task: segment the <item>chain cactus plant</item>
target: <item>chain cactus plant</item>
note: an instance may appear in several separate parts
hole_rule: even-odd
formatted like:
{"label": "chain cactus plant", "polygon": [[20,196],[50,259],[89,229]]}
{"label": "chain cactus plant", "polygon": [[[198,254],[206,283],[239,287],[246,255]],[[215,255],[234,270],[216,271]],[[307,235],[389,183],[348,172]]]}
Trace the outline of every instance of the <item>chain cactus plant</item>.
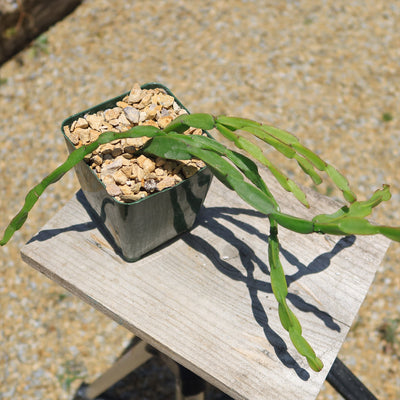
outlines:
{"label": "chain cactus plant", "polygon": [[[101,145],[117,139],[128,138],[147,137],[151,138],[139,152],[145,154],[176,160],[199,158],[208,166],[216,177],[230,189],[235,191],[244,201],[269,218],[268,256],[272,289],[278,304],[279,316],[283,327],[288,331],[291,340],[298,352],[307,359],[309,366],[316,371],[321,371],[323,364],[302,334],[301,324],[287,304],[288,289],[284,271],[279,258],[278,229],[279,225],[298,233],[305,234],[315,233],[341,235],[370,235],[381,234],[395,241],[400,241],[400,227],[392,227],[372,224],[366,219],[371,213],[373,208],[390,199],[391,195],[388,185],[377,191],[367,200],[358,202],[346,179],[343,175],[313,152],[301,144],[297,138],[288,132],[247,119],[224,116],[215,117],[208,114],[189,114],[179,116],[163,129],[150,126],[136,126],[125,132],[103,132],[96,141],[75,150],[70,154],[66,161],[28,192],[22,209],[12,220],[6,229],[0,245],[5,245],[26,220],[29,212],[47,187],[58,180],[68,171]],[[252,134],[290,159],[294,159],[315,184],[323,182],[320,173],[326,173],[336,187],[342,191],[344,199],[349,203],[332,214],[320,214],[309,220],[282,213],[278,203],[261,177],[255,162],[259,162],[268,168],[272,174],[285,190],[292,193],[304,206],[309,207],[305,193],[294,181],[289,178],[266,158],[261,148],[243,136],[243,131]],[[182,135],[190,127],[210,130],[215,128],[238,148],[240,152],[232,150],[210,137],[198,135]]]}

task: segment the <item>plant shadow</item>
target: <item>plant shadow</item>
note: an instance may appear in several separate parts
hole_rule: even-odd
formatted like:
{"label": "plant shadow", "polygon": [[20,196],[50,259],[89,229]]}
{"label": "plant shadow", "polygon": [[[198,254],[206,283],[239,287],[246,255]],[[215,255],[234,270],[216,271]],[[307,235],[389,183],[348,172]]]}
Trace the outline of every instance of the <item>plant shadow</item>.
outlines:
{"label": "plant shadow", "polygon": [[[218,271],[235,280],[243,282],[248,289],[252,305],[252,312],[256,321],[262,328],[266,338],[274,349],[276,355],[285,366],[294,370],[300,379],[308,380],[310,375],[290,354],[284,340],[270,327],[267,313],[260,299],[260,294],[273,294],[271,283],[255,278],[255,268],[259,268],[265,275],[269,275],[269,269],[267,265],[253,250],[250,246],[241,239],[230,229],[225,226],[226,221],[238,227],[237,232],[243,231],[259,238],[266,243],[267,250],[268,235],[261,232],[250,223],[238,220],[235,216],[244,214],[250,217],[264,218],[268,227],[267,217],[256,211],[239,208],[213,207],[210,208],[203,208],[199,216],[198,224],[203,226],[238,250],[240,263],[244,268],[240,270],[222,256],[214,246],[192,231],[182,236],[182,240],[191,247],[208,258]],[[294,274],[287,277],[288,286],[303,276],[322,272],[330,265],[332,258],[345,248],[353,245],[356,240],[355,236],[348,236],[340,239],[330,251],[319,255],[307,266],[300,262],[296,256],[281,246],[280,253],[289,263],[296,267],[298,271]],[[329,314],[319,309],[314,305],[305,301],[297,294],[289,293],[287,299],[298,309],[304,312],[311,312],[324,323],[327,328],[340,332],[340,327]]]}
{"label": "plant shadow", "polygon": [[[239,220],[236,216],[243,215],[265,219],[267,229],[268,221],[266,216],[254,210],[224,207],[202,207],[193,229],[171,240],[143,257],[167,247],[174,241],[181,240],[198,252],[206,256],[219,272],[234,280],[243,282],[247,287],[251,301],[253,317],[263,330],[266,338],[273,348],[277,357],[287,367],[293,369],[300,379],[308,380],[310,375],[290,354],[284,340],[270,327],[267,313],[260,299],[260,294],[273,295],[271,284],[266,281],[255,278],[255,272],[257,267],[264,275],[269,276],[269,266],[256,254],[250,246],[236,235],[233,230],[226,227],[225,223],[233,224],[237,228],[237,232],[245,232],[254,236],[265,242],[267,250],[268,235],[261,232],[250,223]],[[293,254],[281,245],[280,254],[292,265],[297,268],[297,272],[287,276],[287,282],[289,286],[305,275],[317,274],[328,268],[332,260],[339,252],[355,243],[355,236],[348,236],[340,239],[333,247],[331,251],[318,255],[309,265],[305,265]],[[30,240],[30,242],[47,240],[62,233],[72,231],[83,232],[98,229],[114,250],[119,257],[123,258],[122,253],[101,221],[87,201],[81,190],[76,193],[76,198],[85,209],[92,220],[63,228],[47,229],[41,231]],[[237,249],[241,267],[243,268],[239,269],[222,256],[214,246],[203,238],[195,233],[196,226],[203,226],[213,234],[221,238],[228,244]],[[294,307],[304,312],[311,312],[324,323],[327,328],[340,332],[340,327],[331,316],[314,305],[307,302],[295,293],[289,293],[287,297]]]}

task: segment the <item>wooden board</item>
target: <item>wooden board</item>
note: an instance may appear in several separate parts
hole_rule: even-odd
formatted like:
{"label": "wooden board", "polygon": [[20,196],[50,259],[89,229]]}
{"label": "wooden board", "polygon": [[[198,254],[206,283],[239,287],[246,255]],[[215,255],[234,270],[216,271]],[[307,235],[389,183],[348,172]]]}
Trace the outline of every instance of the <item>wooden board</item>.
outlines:
{"label": "wooden board", "polygon": [[[156,348],[185,366],[236,399],[315,399],[369,288],[390,241],[382,237],[343,238],[324,235],[298,235],[281,228],[282,261],[289,281],[289,303],[303,324],[303,332],[325,364],[324,370],[318,374],[309,369],[304,359],[298,355],[278,319],[277,304],[271,292],[267,261],[268,222],[266,218],[251,209],[239,198],[214,179],[198,224],[193,230],[136,263],[127,263],[117,256],[91,220],[82,204],[79,192],[21,251],[26,262],[112,318]],[[303,217],[312,214],[271,183],[272,190],[281,202],[283,210]],[[313,192],[309,194],[313,214],[335,210],[339,205]]]}

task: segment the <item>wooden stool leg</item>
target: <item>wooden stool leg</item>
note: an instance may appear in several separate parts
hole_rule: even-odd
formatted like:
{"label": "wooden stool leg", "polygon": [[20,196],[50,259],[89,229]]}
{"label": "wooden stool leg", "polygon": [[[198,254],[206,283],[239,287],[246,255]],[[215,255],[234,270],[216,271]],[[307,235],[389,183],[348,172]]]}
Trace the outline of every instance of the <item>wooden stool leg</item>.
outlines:
{"label": "wooden stool leg", "polygon": [[206,386],[205,381],[198,376],[187,369],[179,365],[179,378],[177,378],[177,391],[176,400],[205,400],[205,392]]}
{"label": "wooden stool leg", "polygon": [[336,358],[328,374],[326,379],[339,394],[346,400],[378,400],[357,377],[346,366],[339,358]]}
{"label": "wooden stool leg", "polygon": [[132,343],[132,347],[128,350],[116,361],[114,365],[90,385],[82,385],[75,398],[77,400],[93,400],[131,372],[143,364],[154,355],[149,350],[147,344],[136,337]]}
{"label": "wooden stool leg", "polygon": [[204,400],[205,398],[206,382],[201,378],[189,370],[179,364],[170,358],[160,353],[159,354],[160,357],[171,370],[175,376],[176,395],[175,400]]}

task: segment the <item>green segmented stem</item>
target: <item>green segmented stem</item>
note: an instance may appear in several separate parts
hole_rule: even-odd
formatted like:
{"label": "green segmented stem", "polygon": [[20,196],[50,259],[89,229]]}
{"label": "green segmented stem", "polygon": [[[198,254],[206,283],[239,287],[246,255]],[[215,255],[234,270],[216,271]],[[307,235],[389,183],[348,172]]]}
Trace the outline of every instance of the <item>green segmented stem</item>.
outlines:
{"label": "green segmented stem", "polygon": [[[305,357],[313,370],[319,371],[323,368],[323,364],[302,334],[300,322],[289,308],[286,301],[288,291],[286,279],[279,257],[278,224],[297,233],[308,234],[313,232],[340,235],[362,234],[366,235],[381,234],[393,240],[400,241],[400,227],[373,225],[366,218],[381,202],[389,200],[391,196],[389,186],[385,185],[366,201],[357,201],[345,177],[334,168],[300,143],[296,137],[285,131],[247,119],[222,116],[215,118],[208,114],[184,114],[174,120],[163,130],[150,126],[137,126],[125,132],[103,132],[96,141],[72,151],[67,160],[46,177],[26,195],[23,207],[8,225],[0,242],[2,246],[8,242],[16,231],[22,227],[30,211],[46,188],[57,181],[68,171],[101,145],[117,139],[141,137],[145,136],[151,138],[139,152],[171,159],[180,160],[195,157],[204,161],[218,179],[230,189],[235,190],[240,197],[255,209],[268,216],[270,221],[270,232],[268,250],[272,290],[278,302],[278,313],[283,327],[289,332],[289,336],[298,352]],[[257,137],[289,158],[296,160],[303,172],[310,176],[314,183],[319,184],[322,180],[317,171],[326,172],[333,182],[343,192],[344,198],[351,204],[341,208],[333,214],[322,214],[308,220],[282,213],[277,202],[259,173],[255,160],[260,162],[268,168],[283,188],[293,193],[298,200],[308,207],[304,192],[265,157],[262,148],[240,135],[236,130],[243,130]],[[247,155],[232,150],[220,143],[208,137],[196,135],[182,135],[189,127],[207,130],[217,128],[220,133]]]}
{"label": "green segmented stem", "polygon": [[288,293],[287,283],[281,262],[279,256],[279,251],[278,230],[276,222],[272,219],[270,221],[270,230],[268,252],[270,271],[271,284],[274,295],[278,303],[278,311],[280,320],[282,325],[289,333],[290,338],[293,344],[299,353],[306,358],[309,365],[312,369],[318,372],[323,368],[323,363],[316,355],[314,351],[310,345],[302,335],[302,329],[300,323],[295,315],[288,306],[286,300]]}
{"label": "green segmented stem", "polygon": [[[260,124],[254,121],[240,118],[223,116],[217,118],[215,122],[219,123],[232,130],[243,130],[253,134],[272,146],[288,158],[294,158],[296,154],[302,158],[296,157],[296,159],[304,171],[313,179],[314,183],[318,184],[322,182],[315,171],[312,171],[311,165],[321,171],[326,172],[333,182],[342,192],[345,199],[350,202],[356,201],[356,197],[350,188],[347,179],[338,171],[334,167],[327,163],[309,149],[303,146],[295,136],[287,132],[274,127]],[[308,163],[300,160],[307,159]]]}
{"label": "green segmented stem", "polygon": [[209,114],[201,113],[195,114],[185,114],[181,115],[173,120],[164,130],[165,133],[175,132],[182,133],[190,127],[194,128],[198,128],[204,130],[212,130],[215,126],[215,121],[214,117]]}
{"label": "green segmented stem", "polygon": [[[174,138],[182,142],[186,142],[186,146],[192,146],[200,149],[213,151],[219,154],[220,156],[225,157],[235,165],[244,175],[247,178],[257,187],[267,195],[273,203],[276,209],[279,209],[278,204],[272,195],[264,181],[259,174],[257,165],[250,159],[244,155],[229,149],[220,143],[206,136],[188,135],[180,135],[173,132],[168,135],[168,138]],[[188,147],[185,148],[188,150]]]}
{"label": "green segmented stem", "polygon": [[296,154],[293,158],[296,160],[303,171],[305,173],[311,178],[314,183],[314,184],[318,185],[322,183],[322,179],[318,173],[315,170],[312,164],[307,159],[300,155],[296,153]]}
{"label": "green segmented stem", "polygon": [[[239,196],[259,211],[267,215],[273,212],[277,209],[277,204],[270,193],[266,192],[255,185],[244,181],[243,175],[240,170],[244,171],[245,176],[253,180],[257,185],[261,179],[257,172],[251,169],[256,164],[248,164],[244,163],[245,158],[241,157],[232,157],[232,152],[223,146],[215,145],[211,139],[199,136],[187,136],[171,133],[166,136],[155,138],[144,148],[144,152],[164,158],[184,159],[188,159],[194,157],[201,159],[212,171],[216,177],[230,189],[236,191]],[[230,157],[231,161],[239,163],[239,170],[222,156]],[[202,142],[202,146],[194,145],[190,142],[198,142]],[[209,142],[210,146],[205,145]]]}
{"label": "green segmented stem", "polygon": [[271,135],[260,127],[249,126],[245,126],[240,129],[252,134],[260,139],[269,145],[273,147],[281,153],[288,158],[292,158],[295,156],[296,152],[291,145],[284,142],[278,139]]}
{"label": "green segmented stem", "polygon": [[273,127],[262,125],[261,128],[272,135],[280,139],[295,149],[297,153],[307,159],[318,170],[326,172],[333,182],[342,192],[345,199],[350,202],[356,201],[356,197],[350,188],[347,179],[338,171],[334,167],[327,163],[312,151],[302,145],[295,136],[290,137],[289,133]]}
{"label": "green segmented stem", "polygon": [[141,137],[145,136],[150,137],[157,135],[164,135],[164,133],[155,127],[149,126],[139,126],[133,128],[128,131],[120,133],[112,132],[103,132],[96,141],[85,146],[83,146],[71,152],[67,160],[46,177],[37,185],[29,191],[25,198],[24,204],[22,208],[18,213],[11,221],[7,227],[0,242],[0,246],[4,246],[10,240],[14,233],[22,227],[27,218],[29,213],[38,200],[40,196],[49,185],[58,181],[71,169],[77,164],[84,159],[85,156],[91,153],[100,145],[107,143],[116,139],[134,137]]}
{"label": "green segmented stem", "polygon": [[229,127],[224,125],[219,122],[220,116],[217,119],[216,127],[221,134],[228,139],[234,142],[235,145],[240,149],[245,151],[255,159],[268,168],[275,178],[284,189],[289,192],[292,192],[297,199],[305,206],[309,208],[305,193],[299,188],[297,184],[286,176],[274,165],[267,159],[263,153],[262,149],[252,142],[234,133]]}

